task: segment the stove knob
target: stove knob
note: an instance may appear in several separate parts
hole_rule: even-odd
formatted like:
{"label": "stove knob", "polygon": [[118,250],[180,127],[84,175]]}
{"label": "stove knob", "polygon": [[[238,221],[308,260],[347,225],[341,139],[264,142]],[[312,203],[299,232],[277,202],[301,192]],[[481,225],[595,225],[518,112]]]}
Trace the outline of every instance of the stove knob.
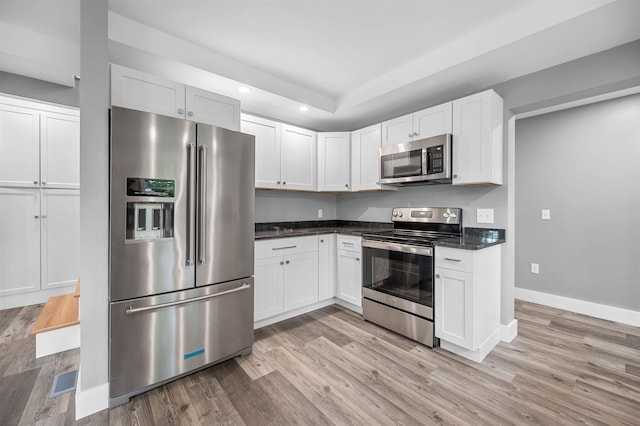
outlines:
{"label": "stove knob", "polygon": [[397,217],[398,215],[397,211],[396,213],[395,211],[393,214],[393,217]]}
{"label": "stove knob", "polygon": [[398,215],[399,217],[403,217],[403,213],[401,212],[399,212]]}
{"label": "stove knob", "polygon": [[452,218],[456,218],[458,216],[454,213],[450,213],[450,217]]}
{"label": "stove knob", "polygon": [[450,214],[446,212],[444,214],[443,212],[443,217],[448,218],[450,217]]}

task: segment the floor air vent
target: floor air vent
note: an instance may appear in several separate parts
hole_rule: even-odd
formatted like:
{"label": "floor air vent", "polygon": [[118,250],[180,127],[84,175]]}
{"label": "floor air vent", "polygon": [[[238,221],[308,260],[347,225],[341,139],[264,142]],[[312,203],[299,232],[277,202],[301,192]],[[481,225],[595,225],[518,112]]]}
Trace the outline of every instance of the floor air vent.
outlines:
{"label": "floor air vent", "polygon": [[71,391],[75,389],[77,383],[78,369],[58,374],[55,376],[49,397],[51,398]]}

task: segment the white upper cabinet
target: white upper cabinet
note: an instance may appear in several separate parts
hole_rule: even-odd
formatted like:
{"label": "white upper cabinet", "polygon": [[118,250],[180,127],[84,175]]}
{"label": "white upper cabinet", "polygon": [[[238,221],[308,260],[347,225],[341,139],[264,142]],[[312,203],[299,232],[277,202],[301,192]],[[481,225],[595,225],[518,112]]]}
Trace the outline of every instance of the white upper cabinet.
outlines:
{"label": "white upper cabinet", "polygon": [[382,146],[386,146],[404,143],[414,140],[422,139],[452,132],[452,103],[448,102],[443,104],[432,107],[410,114],[389,120],[382,123]]}
{"label": "white upper cabinet", "polygon": [[386,189],[393,190],[397,190],[397,187],[383,186],[379,184],[380,158],[380,150],[382,143],[382,138],[381,134],[382,124],[376,124],[362,129],[351,132],[351,187],[352,191],[362,191]]}
{"label": "white upper cabinet", "polygon": [[76,189],[80,187],[80,147],[79,116],[50,113],[42,113],[40,118],[41,128],[41,183],[43,187],[52,188],[59,188]]}
{"label": "white upper cabinet", "polygon": [[40,137],[39,122],[39,111],[33,109],[23,108],[12,105],[0,104],[0,186],[29,187],[35,187],[39,185],[39,141]]}
{"label": "white upper cabinet", "polygon": [[204,123],[229,129],[239,131],[240,129],[240,102],[238,100],[200,89],[189,86],[186,86],[186,112],[188,120]]}
{"label": "white upper cabinet", "polygon": [[185,85],[135,70],[112,64],[111,69],[111,104],[117,106],[138,110],[152,112],[163,115],[181,118],[185,118]]}
{"label": "white upper cabinet", "polygon": [[316,145],[317,147],[316,132],[288,125],[282,125],[281,130],[281,170],[282,188],[292,190],[315,191],[316,187]]}
{"label": "white upper cabinet", "polygon": [[350,181],[350,155],[351,151],[350,140],[350,133],[346,132],[331,132],[329,133],[318,133],[318,156],[317,160],[318,170],[318,190],[340,192],[349,191],[351,186]]}
{"label": "white upper cabinet", "polygon": [[452,184],[457,185],[473,185],[494,184],[499,185],[503,183],[503,99],[492,90],[483,92],[453,101],[453,151]]}
{"label": "white upper cabinet", "polygon": [[280,177],[281,171],[280,162],[281,142],[280,138],[281,132],[281,123],[252,116],[242,113],[240,126],[242,132],[255,136],[255,187],[267,189],[281,189],[281,181]]}
{"label": "white upper cabinet", "polygon": [[117,65],[111,63],[111,105],[176,117],[236,130],[240,129],[240,101],[235,99],[209,92],[142,72]]}
{"label": "white upper cabinet", "polygon": [[76,189],[80,187],[80,167],[79,114],[77,110],[13,98],[0,98],[0,186],[23,187],[38,187]]}

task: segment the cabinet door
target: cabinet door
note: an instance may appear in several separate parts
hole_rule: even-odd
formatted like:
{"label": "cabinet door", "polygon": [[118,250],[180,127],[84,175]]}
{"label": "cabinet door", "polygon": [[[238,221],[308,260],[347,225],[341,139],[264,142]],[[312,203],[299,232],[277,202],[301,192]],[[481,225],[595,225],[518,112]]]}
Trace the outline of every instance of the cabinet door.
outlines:
{"label": "cabinet door", "polygon": [[448,134],[452,132],[452,101],[444,104],[439,105],[417,112],[413,114],[413,129],[414,139],[421,139],[440,135],[444,134]]}
{"label": "cabinet door", "polygon": [[328,191],[341,192],[350,190],[350,134],[345,132],[334,132],[330,133],[318,133],[318,190],[323,191]]}
{"label": "cabinet door", "polygon": [[68,285],[75,285],[79,276],[80,238],[80,190],[61,190],[49,189],[42,191],[41,252],[41,275],[42,289]]}
{"label": "cabinet door", "polygon": [[283,297],[284,311],[287,311],[306,306],[314,303],[318,301],[318,252],[309,252],[286,256],[285,258],[283,288]]}
{"label": "cabinet door", "polygon": [[33,290],[38,290],[40,285],[40,189],[16,189],[0,188],[0,295]]}
{"label": "cabinet door", "polygon": [[333,234],[319,236],[318,245],[318,264],[318,299],[320,301],[332,298],[336,296],[336,235]]}
{"label": "cabinet door", "polygon": [[436,337],[470,350],[476,350],[474,334],[474,274],[441,268],[435,268],[435,300],[434,304],[436,308],[434,321]]}
{"label": "cabinet door", "polygon": [[280,163],[281,141],[280,137],[281,125],[277,122],[243,114],[241,121],[241,131],[255,136],[255,188],[275,189],[281,187],[280,172]]}
{"label": "cabinet door", "polygon": [[338,273],[337,288],[338,298],[357,306],[361,308],[362,300],[362,274],[360,257],[359,253],[342,250],[337,250],[337,265]]}
{"label": "cabinet door", "polygon": [[4,186],[25,187],[35,187],[39,185],[39,145],[40,133],[39,126],[39,112],[35,110],[0,104],[0,185]]}
{"label": "cabinet door", "polygon": [[279,314],[283,312],[283,269],[284,261],[282,257],[275,257],[277,258],[255,259],[254,304],[254,321],[258,321]]}
{"label": "cabinet door", "polygon": [[413,114],[409,114],[404,116],[399,117],[386,121],[382,123],[382,146],[386,146],[404,143],[413,140]]}
{"label": "cabinet door", "polygon": [[80,141],[79,116],[51,113],[46,112],[41,114],[41,182],[43,187],[52,188],[73,188],[78,189],[80,185]]}
{"label": "cabinet door", "polygon": [[502,159],[503,121],[502,100],[494,91],[490,90],[453,101],[453,144],[454,148],[452,178],[452,183],[459,185],[484,184],[502,184],[502,173],[503,163]]}
{"label": "cabinet door", "polygon": [[381,137],[381,124],[377,124],[351,133],[351,145],[352,149],[351,156],[351,177],[352,191],[364,190],[380,189],[379,180]]}
{"label": "cabinet door", "polygon": [[232,98],[189,86],[186,86],[186,105],[187,119],[193,121],[212,125],[238,131],[240,130],[240,101]]}
{"label": "cabinet door", "polygon": [[127,108],[155,113],[180,118],[185,118],[185,85],[135,70],[112,64],[111,69],[111,104]]}
{"label": "cabinet door", "polygon": [[314,191],[316,188],[316,133],[308,130],[288,125],[282,125],[281,140],[281,166],[282,188],[293,190],[303,190]]}

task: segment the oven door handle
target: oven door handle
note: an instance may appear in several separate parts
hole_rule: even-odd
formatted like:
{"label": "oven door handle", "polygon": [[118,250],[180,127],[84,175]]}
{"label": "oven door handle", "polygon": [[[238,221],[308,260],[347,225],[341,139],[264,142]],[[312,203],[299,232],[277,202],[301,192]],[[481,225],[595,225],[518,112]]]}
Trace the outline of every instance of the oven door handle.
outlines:
{"label": "oven door handle", "polygon": [[431,247],[414,246],[410,245],[401,244],[388,242],[384,242],[372,240],[362,240],[362,246],[365,247],[379,249],[418,255],[425,256],[433,256],[433,251]]}

